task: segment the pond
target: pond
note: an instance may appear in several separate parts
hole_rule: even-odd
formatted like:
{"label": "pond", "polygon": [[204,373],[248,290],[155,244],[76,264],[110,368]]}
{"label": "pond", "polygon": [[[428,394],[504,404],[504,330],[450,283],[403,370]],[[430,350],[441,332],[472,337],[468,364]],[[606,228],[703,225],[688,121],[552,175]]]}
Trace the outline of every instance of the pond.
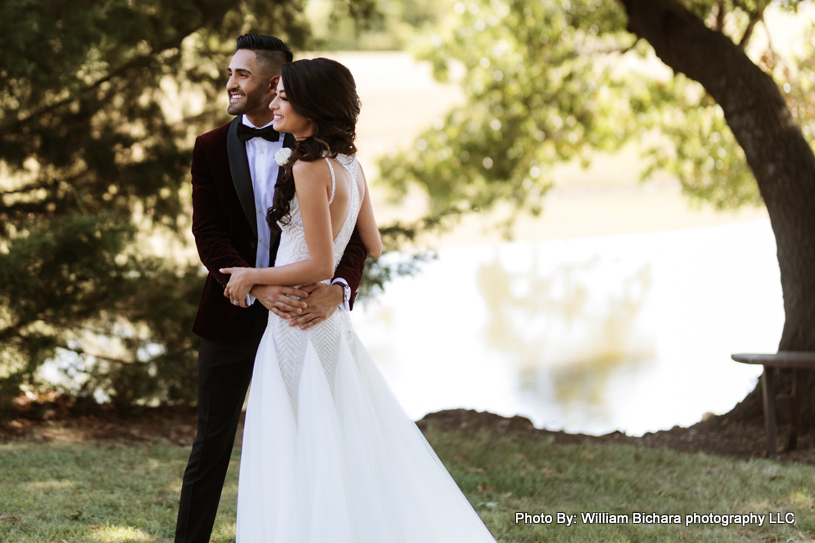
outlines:
{"label": "pond", "polygon": [[776,352],[784,317],[774,237],[768,219],[713,227],[553,241],[445,248],[415,276],[399,278],[383,294],[353,312],[354,326],[407,412],[414,420],[437,410],[461,407],[529,417],[537,427],[595,434],[619,430],[631,435],[697,423],[706,412],[719,414],[728,411],[756,385],[761,369],[732,362],[732,352]]}

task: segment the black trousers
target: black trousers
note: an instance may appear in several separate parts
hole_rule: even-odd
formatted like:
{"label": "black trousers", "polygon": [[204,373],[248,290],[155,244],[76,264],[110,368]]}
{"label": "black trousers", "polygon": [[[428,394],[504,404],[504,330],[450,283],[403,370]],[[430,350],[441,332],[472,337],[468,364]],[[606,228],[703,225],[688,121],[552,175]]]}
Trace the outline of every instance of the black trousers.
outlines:
{"label": "black trousers", "polygon": [[251,324],[230,344],[222,344],[202,339],[198,358],[198,416],[197,433],[183,479],[175,538],[175,543],[209,543],[235,439],[241,412],[251,378],[255,356],[267,322],[268,312],[258,301],[246,310],[252,312]]}

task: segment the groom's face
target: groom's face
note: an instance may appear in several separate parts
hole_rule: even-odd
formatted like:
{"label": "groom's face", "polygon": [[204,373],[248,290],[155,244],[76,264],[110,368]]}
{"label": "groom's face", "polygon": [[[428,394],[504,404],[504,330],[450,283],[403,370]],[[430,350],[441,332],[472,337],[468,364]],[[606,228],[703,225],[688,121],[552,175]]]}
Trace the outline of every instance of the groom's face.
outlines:
{"label": "groom's face", "polygon": [[255,51],[240,48],[233,56],[228,68],[228,79],[226,87],[229,99],[228,114],[237,115],[268,114],[268,107],[274,96],[276,78],[271,77],[267,70],[257,62]]}

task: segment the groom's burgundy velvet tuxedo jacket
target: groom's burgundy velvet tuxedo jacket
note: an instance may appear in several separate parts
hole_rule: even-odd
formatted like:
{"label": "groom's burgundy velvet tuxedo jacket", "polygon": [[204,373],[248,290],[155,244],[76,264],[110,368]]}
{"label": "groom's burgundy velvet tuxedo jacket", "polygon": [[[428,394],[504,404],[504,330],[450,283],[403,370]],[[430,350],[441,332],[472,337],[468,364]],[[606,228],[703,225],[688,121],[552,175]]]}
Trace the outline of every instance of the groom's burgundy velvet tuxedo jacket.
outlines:
{"label": "groom's burgundy velvet tuxedo jacket", "polygon": [[[241,329],[250,322],[250,311],[259,311],[260,302],[256,301],[249,309],[233,306],[223,293],[230,276],[219,273],[219,268],[234,267],[254,267],[258,240],[253,186],[245,146],[237,137],[237,124],[242,121],[237,117],[233,121],[196,138],[192,159],[193,211],[192,229],[201,261],[209,271],[192,332],[203,338],[220,343],[228,343],[235,339]],[[351,305],[360,283],[364,262],[367,255],[356,228],[336,272],[336,276],[347,280],[352,292]],[[283,144],[289,148],[293,143],[293,138],[288,134]],[[270,259],[274,261],[277,245],[275,241]]]}

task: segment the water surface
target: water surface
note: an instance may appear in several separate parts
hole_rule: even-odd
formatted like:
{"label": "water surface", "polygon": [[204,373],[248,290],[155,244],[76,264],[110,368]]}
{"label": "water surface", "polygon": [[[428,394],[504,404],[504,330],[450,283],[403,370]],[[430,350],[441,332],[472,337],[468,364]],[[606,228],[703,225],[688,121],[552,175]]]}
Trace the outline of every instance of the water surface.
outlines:
{"label": "water surface", "polygon": [[540,242],[445,248],[417,277],[396,279],[382,296],[353,313],[354,326],[410,416],[416,419],[436,410],[461,407],[529,417],[537,427],[597,434],[620,430],[632,435],[698,422],[705,412],[726,413],[755,386],[760,369],[731,362],[731,352],[775,352],[784,318],[775,245],[769,221],[763,220],[716,227]]}

